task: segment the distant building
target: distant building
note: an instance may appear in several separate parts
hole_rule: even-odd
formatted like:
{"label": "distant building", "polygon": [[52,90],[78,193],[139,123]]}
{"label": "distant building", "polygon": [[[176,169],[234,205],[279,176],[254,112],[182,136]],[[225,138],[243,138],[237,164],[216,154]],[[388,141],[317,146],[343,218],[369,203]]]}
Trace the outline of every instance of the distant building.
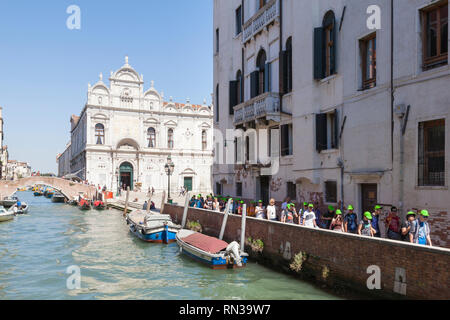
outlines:
{"label": "distant building", "polygon": [[[153,80],[149,89],[144,91],[143,76],[138,74],[129,64],[127,57],[123,66],[118,71],[110,73],[109,86],[104,83],[102,74],[96,84],[88,89],[87,102],[80,115],[71,117],[71,146],[66,151],[70,156],[70,172],[91,183],[105,185],[112,190],[116,190],[118,186],[129,186],[133,190],[139,189],[146,191],[152,187],[157,191],[167,190],[168,179],[164,167],[170,154],[176,170],[171,178],[171,190],[174,192],[184,185],[190,190],[203,193],[212,191],[211,181],[213,156],[213,109],[206,105],[193,105],[188,101],[184,104],[163,100],[163,94],[155,90]],[[61,166],[60,172],[65,172],[66,159],[64,153],[57,159]]]}
{"label": "distant building", "polygon": [[63,153],[57,155],[56,162],[57,160],[58,170],[58,177],[63,177],[71,173],[70,165],[71,147],[71,143],[69,142],[66,146],[66,148]]}
{"label": "distant building", "polygon": [[20,162],[16,160],[8,160],[6,171],[6,179],[9,180],[17,180],[23,178],[30,177],[32,173],[31,168],[28,163],[24,162]]}
{"label": "distant building", "polygon": [[4,137],[3,126],[4,122],[2,114],[2,107],[0,107],[0,180],[2,179],[6,179],[6,171],[8,160],[9,155],[8,154],[8,147],[4,145]]}

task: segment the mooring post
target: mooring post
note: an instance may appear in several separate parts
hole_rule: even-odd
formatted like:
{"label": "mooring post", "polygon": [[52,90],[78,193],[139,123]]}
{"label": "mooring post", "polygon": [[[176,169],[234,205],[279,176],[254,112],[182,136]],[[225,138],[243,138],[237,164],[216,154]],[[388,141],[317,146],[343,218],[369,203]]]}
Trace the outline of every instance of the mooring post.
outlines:
{"label": "mooring post", "polygon": [[184,210],[183,212],[182,223],[181,225],[183,229],[185,227],[186,221],[189,205],[189,197],[190,193],[188,192],[187,192],[185,202]]}
{"label": "mooring post", "polygon": [[123,216],[126,216],[128,207],[129,195],[130,191],[130,187],[128,185],[126,195],[125,205],[124,212]]}
{"label": "mooring post", "polygon": [[223,222],[221,228],[220,234],[219,235],[219,239],[222,240],[223,238],[224,233],[227,222],[228,217],[230,209],[231,203],[231,198],[230,198],[227,203],[224,214]]}
{"label": "mooring post", "polygon": [[244,203],[242,211],[241,228],[241,251],[244,252],[245,246],[245,235],[246,225],[247,205],[245,204]]}
{"label": "mooring post", "polygon": [[160,214],[163,214],[163,211],[166,200],[166,191],[164,190],[163,192],[161,204],[160,209]]}

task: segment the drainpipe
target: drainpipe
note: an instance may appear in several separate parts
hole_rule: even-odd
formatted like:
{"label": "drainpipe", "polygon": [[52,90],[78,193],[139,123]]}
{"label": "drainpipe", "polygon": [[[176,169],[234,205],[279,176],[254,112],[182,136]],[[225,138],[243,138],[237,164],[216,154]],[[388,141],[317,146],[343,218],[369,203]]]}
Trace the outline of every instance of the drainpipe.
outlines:
{"label": "drainpipe", "polygon": [[394,162],[394,99],[395,101],[394,94],[394,0],[391,0],[391,68],[390,81],[391,89],[390,87],[391,95],[391,160],[392,168],[393,170]]}
{"label": "drainpipe", "polygon": [[[279,50],[280,54],[283,50],[283,4],[282,6],[283,0],[279,0],[280,19],[280,33]],[[283,98],[281,94],[280,95],[280,112],[282,115],[283,111]],[[279,62],[279,67],[281,64],[279,60]],[[283,71],[279,72],[279,74]]]}

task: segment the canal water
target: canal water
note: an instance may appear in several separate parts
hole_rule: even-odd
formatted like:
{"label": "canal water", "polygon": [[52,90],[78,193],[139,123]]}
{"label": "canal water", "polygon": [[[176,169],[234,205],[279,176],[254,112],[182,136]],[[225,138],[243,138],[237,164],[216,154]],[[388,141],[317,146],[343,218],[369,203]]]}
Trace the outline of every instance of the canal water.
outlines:
{"label": "canal water", "polygon": [[[15,217],[14,221],[0,223],[0,300],[15,299],[161,299],[169,300],[174,299],[250,299],[275,300],[337,299],[338,298],[311,285],[284,274],[278,273],[254,263],[250,262],[246,268],[237,270],[212,270],[180,254],[177,244],[164,245],[144,243],[131,234],[120,212],[115,210],[101,211],[82,211],[69,205],[52,203],[49,199],[42,197],[34,197],[31,192],[17,192],[19,198],[30,205],[29,214]],[[72,266],[78,267],[81,273],[81,289],[69,290],[67,286],[67,279],[72,275],[67,273],[67,269]]]}

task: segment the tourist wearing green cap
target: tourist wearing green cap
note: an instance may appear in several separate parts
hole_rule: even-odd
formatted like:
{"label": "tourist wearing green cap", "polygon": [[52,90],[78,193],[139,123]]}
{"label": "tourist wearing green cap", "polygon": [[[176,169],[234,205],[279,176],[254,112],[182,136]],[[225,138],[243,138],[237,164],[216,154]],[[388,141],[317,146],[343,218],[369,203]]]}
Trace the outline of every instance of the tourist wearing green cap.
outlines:
{"label": "tourist wearing green cap", "polygon": [[255,209],[255,215],[257,219],[265,219],[265,214],[264,216],[265,209],[263,205],[263,201],[261,200],[259,200],[257,205]]}
{"label": "tourist wearing green cap", "polygon": [[247,216],[254,217],[255,217],[256,213],[256,202],[251,200],[250,205],[247,209]]}
{"label": "tourist wearing green cap", "polygon": [[372,226],[371,222],[372,218],[372,214],[369,212],[365,212],[362,219],[359,224],[358,229],[358,234],[361,235],[365,236],[374,237],[376,231]]}
{"label": "tourist wearing green cap", "polygon": [[382,206],[378,205],[376,205],[374,209],[374,213],[372,215],[372,221],[371,223],[373,228],[376,231],[374,235],[376,237],[381,238],[381,233],[379,225],[379,221],[382,211]]}
{"label": "tourist wearing green cap", "polygon": [[354,211],[353,205],[349,205],[347,209],[347,213],[344,220],[344,228],[345,232],[350,233],[357,234],[358,232],[358,220],[357,215]]}
{"label": "tourist wearing green cap", "polygon": [[313,204],[309,204],[308,206],[308,210],[303,214],[303,226],[309,227],[312,228],[318,228],[316,221],[316,217],[314,211],[313,212],[314,206]]}
{"label": "tourist wearing green cap", "polygon": [[331,230],[339,232],[344,232],[344,221],[342,215],[342,211],[339,209],[337,209],[335,215],[332,220],[330,226],[330,230]]}
{"label": "tourist wearing green cap", "polygon": [[419,214],[419,218],[413,222],[410,232],[410,240],[412,243],[432,246],[430,234],[430,227],[428,222],[429,214],[428,210],[421,210]]}
{"label": "tourist wearing green cap", "polygon": [[410,232],[412,225],[414,222],[416,218],[416,213],[413,211],[409,211],[406,216],[406,220],[402,222],[401,229],[402,242],[403,241],[411,242],[410,241]]}
{"label": "tourist wearing green cap", "polygon": [[321,217],[319,226],[324,229],[330,229],[330,227],[331,223],[335,216],[335,208],[331,205],[329,205],[328,208],[327,212]]}
{"label": "tourist wearing green cap", "polygon": [[290,224],[293,224],[294,222],[294,216],[298,218],[297,211],[296,213],[295,205],[292,203],[288,203],[286,208],[285,213],[282,218],[282,222]]}

